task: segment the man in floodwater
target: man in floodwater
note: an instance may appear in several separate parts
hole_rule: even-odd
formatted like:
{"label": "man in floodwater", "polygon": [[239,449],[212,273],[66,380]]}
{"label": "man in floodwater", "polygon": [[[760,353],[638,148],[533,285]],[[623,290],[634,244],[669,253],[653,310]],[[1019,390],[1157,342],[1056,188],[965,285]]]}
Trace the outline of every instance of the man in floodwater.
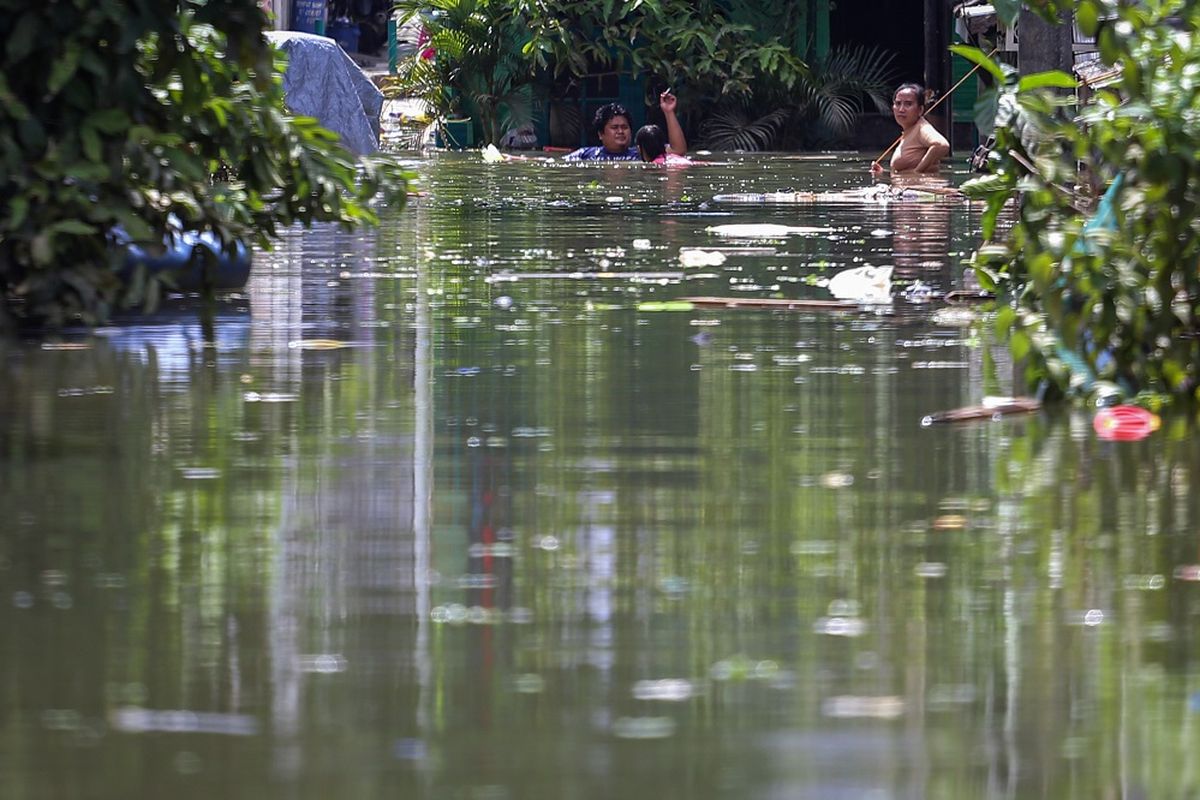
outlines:
{"label": "man in floodwater", "polygon": [[[924,174],[937,172],[941,161],[950,153],[949,141],[924,117],[926,101],[924,88],[914,83],[904,83],[896,90],[893,100],[893,116],[902,129],[902,134],[892,156],[890,167],[893,174],[910,173]],[[878,174],[883,172],[883,167],[876,161],[871,164],[872,173]]]}
{"label": "man in floodwater", "polygon": [[[636,147],[631,146],[633,133],[630,114],[622,104],[613,103],[601,107],[596,112],[593,122],[594,129],[600,141],[601,145],[581,147],[564,157],[568,161],[641,161],[641,155]],[[660,95],[659,106],[665,117],[670,152],[682,157],[687,151],[687,143],[676,115],[677,98],[668,89]]]}

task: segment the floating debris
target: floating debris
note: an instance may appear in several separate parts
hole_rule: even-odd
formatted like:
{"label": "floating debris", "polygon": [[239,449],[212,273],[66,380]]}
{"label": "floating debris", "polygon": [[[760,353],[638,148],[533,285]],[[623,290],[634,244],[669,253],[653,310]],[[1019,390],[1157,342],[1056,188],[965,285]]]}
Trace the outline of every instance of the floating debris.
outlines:
{"label": "floating debris", "polygon": [[838,543],[833,540],[806,540],[794,542],[790,547],[790,551],[793,555],[802,557],[813,556],[824,556],[836,554]]}
{"label": "floating debris", "polygon": [[248,392],[243,395],[244,401],[250,403],[283,403],[294,402],[298,400],[298,395],[287,393],[270,393]]}
{"label": "floating debris", "polygon": [[91,350],[93,345],[89,342],[58,342],[56,343],[46,342],[41,344],[42,351],[78,351]]}
{"label": "floating debris", "polygon": [[504,272],[494,274],[485,279],[485,283],[514,282],[521,280],[542,279],[565,280],[630,280],[631,282],[642,283],[683,280],[685,275],[682,271],[648,272],[572,271],[568,272]]}
{"label": "floating debris", "polygon": [[861,718],[896,719],[902,716],[905,710],[905,704],[902,698],[897,696],[864,696],[844,695],[829,698],[822,704],[822,712],[825,716],[835,718]]}
{"label": "floating debris", "polygon": [[709,674],[712,679],[719,682],[732,681],[759,680],[770,680],[779,674],[779,668],[778,663],[770,659],[752,660],[740,654],[716,662],[710,667]]}
{"label": "floating debris", "polygon": [[976,312],[969,308],[950,307],[936,309],[931,318],[932,324],[942,327],[964,328],[969,327],[975,323],[977,318]]}
{"label": "floating debris", "polygon": [[933,530],[941,531],[956,530],[960,530],[965,528],[967,524],[967,519],[964,515],[958,514],[947,514],[936,517],[933,521],[931,526]]}
{"label": "floating debris", "polygon": [[947,303],[956,304],[980,303],[995,300],[995,295],[989,292],[981,290],[975,291],[954,290],[947,293],[944,298]]}
{"label": "floating debris", "polygon": [[312,655],[301,655],[297,657],[297,668],[302,672],[308,673],[329,674],[344,672],[347,665],[347,660],[339,654],[316,654]]}
{"label": "floating debris", "polygon": [[549,552],[557,551],[561,545],[560,540],[556,537],[552,535],[546,535],[535,540],[533,547]]}
{"label": "floating debris", "polygon": [[694,305],[686,301],[648,301],[637,304],[637,310],[643,312],[685,312],[694,310]]}
{"label": "floating debris", "polygon": [[707,227],[706,231],[718,236],[749,239],[762,238],[783,238],[793,235],[815,235],[833,232],[831,228],[803,226],[791,226],[763,223],[765,224],[730,224]]}
{"label": "floating debris", "polygon": [[1173,573],[1174,579],[1179,580],[1193,582],[1200,582],[1200,565],[1182,565],[1175,568]]}
{"label": "floating debris", "polygon": [[73,731],[78,730],[83,726],[84,718],[80,712],[74,709],[47,709],[41,713],[42,726],[47,730],[64,731]]}
{"label": "floating debris", "polygon": [[916,565],[914,572],[918,577],[932,579],[941,578],[945,576],[947,572],[947,564],[940,562],[921,562]]}
{"label": "floating debris", "polygon": [[922,418],[921,425],[927,427],[935,424],[984,420],[996,420],[1006,416],[1031,413],[1041,409],[1041,402],[1035,398],[1025,397],[985,397],[980,405],[932,413]]}
{"label": "floating debris", "polygon": [[839,300],[820,300],[765,298],[705,297],[685,297],[679,299],[691,303],[699,307],[712,307],[730,309],[742,308],[751,309],[799,310],[858,310],[862,308],[861,303]]}
{"label": "floating debris", "polygon": [[183,467],[178,470],[184,479],[189,480],[212,480],[220,478],[222,474],[221,470],[217,468],[203,467]]}
{"label": "floating debris", "polygon": [[1126,590],[1135,591],[1157,591],[1166,587],[1166,577],[1160,574],[1152,574],[1150,575],[1130,575],[1125,577],[1123,585]]}
{"label": "floating debris", "polygon": [[726,262],[727,258],[724,252],[707,250],[698,248],[681,248],[679,255],[679,260],[682,266],[690,268],[721,266]]}
{"label": "floating debris", "polygon": [[839,472],[831,472],[821,476],[820,481],[820,485],[825,488],[835,489],[851,487],[854,482],[853,476],[847,473]]}
{"label": "floating debris", "polygon": [[297,340],[288,343],[288,347],[292,349],[311,350],[334,350],[357,346],[355,342],[326,339],[313,339],[311,340]]}
{"label": "floating debris", "polygon": [[841,617],[836,616],[832,617],[825,617],[818,619],[814,625],[814,632],[824,635],[851,638],[855,638],[864,634],[868,628],[866,622],[860,618],[852,616]]}
{"label": "floating debris", "polygon": [[632,694],[635,699],[650,701],[677,702],[685,701],[698,694],[698,689],[691,681],[684,679],[660,679],[658,680],[644,680],[638,681],[633,685]]}
{"label": "floating debris", "polygon": [[952,369],[959,370],[966,370],[971,366],[967,361],[916,361],[911,364],[911,369],[943,369],[948,370]]}
{"label": "floating debris", "polygon": [[832,295],[839,300],[851,300],[863,303],[891,303],[891,279],[893,267],[860,266],[842,271],[834,275],[829,281],[828,288]]}
{"label": "floating debris", "polygon": [[1151,412],[1138,406],[1119,405],[1099,409],[1093,420],[1093,427],[1099,439],[1107,441],[1138,441],[1147,437],[1161,426],[1161,419]]}
{"label": "floating debris", "polygon": [[57,393],[57,397],[77,397],[99,395],[110,395],[115,393],[114,387],[101,385],[92,387],[76,387],[59,389]]}
{"label": "floating debris", "polygon": [[978,699],[978,690],[972,684],[938,684],[930,687],[927,694],[927,704],[933,710],[944,710],[954,706],[970,705]]}
{"label": "floating debris", "polygon": [[676,729],[676,724],[674,720],[668,717],[620,717],[613,722],[612,732],[617,738],[646,740],[667,738],[673,735]]}
{"label": "floating debris", "polygon": [[545,680],[539,675],[535,673],[526,673],[514,676],[512,683],[513,691],[520,694],[538,694],[544,691],[545,687]]}
{"label": "floating debris", "polygon": [[157,732],[170,733],[201,733],[246,736],[256,735],[260,729],[256,718],[246,715],[180,710],[156,710],[128,707],[115,710],[109,719],[115,730],[128,733]]}

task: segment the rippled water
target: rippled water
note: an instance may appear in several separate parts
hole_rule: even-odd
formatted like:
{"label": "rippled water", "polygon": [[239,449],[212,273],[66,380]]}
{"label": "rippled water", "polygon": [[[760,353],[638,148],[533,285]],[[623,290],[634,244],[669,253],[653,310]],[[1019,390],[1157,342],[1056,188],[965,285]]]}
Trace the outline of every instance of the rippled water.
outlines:
{"label": "rippled water", "polygon": [[[1147,442],[1100,443],[1086,414],[1058,413],[954,427],[920,427],[922,416],[1011,391],[1012,366],[968,308],[902,300],[864,311],[709,310],[678,305],[680,297],[829,299],[824,281],[846,267],[892,265],[896,294],[920,281],[934,292],[972,288],[961,263],[974,244],[979,210],[951,203],[720,205],[714,194],[865,187],[867,155],[735,157],[681,171],[523,162],[488,166],[455,154],[418,162],[427,195],[371,233],[296,232],[259,261],[246,297],[223,303],[211,330],[185,309],[53,341],[0,343],[0,797],[9,798],[247,797],[608,798],[1189,798],[1200,788],[1200,583],[1197,438],[1185,421],[1170,421]],[[774,224],[806,229],[765,240],[725,239],[707,230],[725,224]],[[679,255],[723,247],[724,263],[687,267]]]}

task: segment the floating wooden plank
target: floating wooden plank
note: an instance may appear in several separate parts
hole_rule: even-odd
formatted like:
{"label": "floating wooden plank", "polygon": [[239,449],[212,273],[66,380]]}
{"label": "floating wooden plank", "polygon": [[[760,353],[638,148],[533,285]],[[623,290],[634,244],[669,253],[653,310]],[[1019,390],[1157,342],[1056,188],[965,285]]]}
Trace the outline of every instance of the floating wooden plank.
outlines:
{"label": "floating wooden plank", "polygon": [[991,301],[996,299],[993,293],[982,290],[976,291],[957,290],[946,293],[943,298],[946,303],[956,305],[961,305]]}
{"label": "floating wooden plank", "polygon": [[863,304],[857,302],[837,300],[820,300],[764,298],[704,297],[682,297],[680,301],[692,303],[695,307],[708,308],[729,308],[800,310],[856,310],[862,308]]}
{"label": "floating wooden plank", "polygon": [[1042,407],[1041,401],[1027,397],[1016,397],[1012,398],[997,398],[992,402],[945,411],[938,412],[925,416],[921,422],[922,426],[944,423],[950,423],[997,419],[1001,417],[1035,412]]}
{"label": "floating wooden plank", "polygon": [[577,280],[582,281],[605,280],[630,280],[641,281],[682,280],[685,276],[685,272],[677,271],[640,272],[635,271],[617,272],[587,271],[565,271],[561,272],[505,272],[492,274],[484,281],[488,283],[513,282],[524,280]]}

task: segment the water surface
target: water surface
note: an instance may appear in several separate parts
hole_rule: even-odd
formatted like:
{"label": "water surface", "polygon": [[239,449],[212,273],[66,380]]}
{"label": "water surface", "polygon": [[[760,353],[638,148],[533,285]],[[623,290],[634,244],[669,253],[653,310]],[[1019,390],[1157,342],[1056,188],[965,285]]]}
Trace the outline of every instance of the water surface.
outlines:
{"label": "water surface", "polygon": [[[369,233],[294,232],[259,261],[246,295],[223,303],[210,330],[187,308],[55,340],[0,343],[0,796],[7,798],[774,798],[1184,798],[1200,790],[1199,524],[1196,435],[1181,421],[1138,443],[1098,442],[1086,414],[1061,412],[954,427],[921,428],[922,416],[1012,390],[1012,365],[969,310],[903,300],[862,312],[690,310],[672,303],[685,296],[829,298],[823,282],[847,267],[893,266],[896,294],[919,281],[935,292],[974,287],[962,262],[976,242],[979,210],[955,203],[723,205],[710,200],[722,193],[866,187],[868,155],[836,154],[814,158],[731,156],[685,170],[527,163],[481,165],[474,156],[444,155],[417,162],[428,194]],[[764,240],[722,240],[707,228],[755,222],[820,230]],[[686,248],[725,248],[723,265],[684,266]]]}

